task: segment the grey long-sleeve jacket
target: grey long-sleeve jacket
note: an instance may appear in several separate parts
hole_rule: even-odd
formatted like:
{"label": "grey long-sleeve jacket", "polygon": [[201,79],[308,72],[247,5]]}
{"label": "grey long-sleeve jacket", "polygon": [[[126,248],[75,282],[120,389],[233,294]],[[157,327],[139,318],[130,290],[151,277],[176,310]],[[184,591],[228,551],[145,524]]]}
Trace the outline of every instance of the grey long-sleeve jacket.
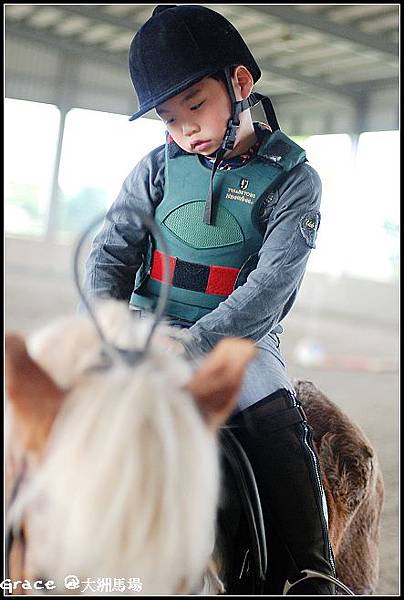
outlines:
{"label": "grey long-sleeve jacket", "polygon": [[[292,307],[303,278],[311,248],[315,248],[315,240],[320,220],[321,181],[317,173],[307,162],[293,169],[283,184],[270,197],[261,216],[265,233],[256,269],[250,273],[245,284],[239,287],[215,309],[190,327],[196,351],[208,352],[220,339],[227,336],[245,337],[257,342],[270,332],[280,333],[283,329],[279,324]],[[115,211],[111,216],[111,209],[107,214],[102,230],[94,239],[91,252],[86,264],[86,290],[89,295],[106,295],[129,301],[133,289],[136,273],[143,261],[148,233],[142,226],[133,223],[133,214],[128,214],[125,210]],[[160,146],[144,157],[135,167],[125,180],[118,196],[111,208],[136,207],[152,217],[156,207],[163,198],[165,161],[164,156],[164,146]]]}

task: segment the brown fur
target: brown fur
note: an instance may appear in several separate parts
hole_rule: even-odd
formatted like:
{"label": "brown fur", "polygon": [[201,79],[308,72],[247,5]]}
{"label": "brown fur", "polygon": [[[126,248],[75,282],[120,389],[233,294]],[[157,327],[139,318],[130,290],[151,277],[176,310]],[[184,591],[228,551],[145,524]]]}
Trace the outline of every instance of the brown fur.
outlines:
{"label": "brown fur", "polygon": [[337,577],[357,595],[371,594],[375,592],[378,579],[380,518],[383,504],[384,488],[382,475],[375,452],[362,430],[353,422],[311,382],[298,380],[293,383],[313,431],[313,437],[319,457],[329,512],[329,523],[330,537],[335,557]]}

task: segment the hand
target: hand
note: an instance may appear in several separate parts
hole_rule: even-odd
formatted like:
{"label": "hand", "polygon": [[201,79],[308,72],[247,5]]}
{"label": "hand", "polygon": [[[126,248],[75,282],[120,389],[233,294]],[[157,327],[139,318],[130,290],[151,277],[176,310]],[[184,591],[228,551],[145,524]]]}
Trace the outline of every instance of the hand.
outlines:
{"label": "hand", "polygon": [[175,354],[180,356],[185,354],[185,349],[183,345],[180,341],[168,336],[162,336],[158,338],[158,342],[165,351]]}

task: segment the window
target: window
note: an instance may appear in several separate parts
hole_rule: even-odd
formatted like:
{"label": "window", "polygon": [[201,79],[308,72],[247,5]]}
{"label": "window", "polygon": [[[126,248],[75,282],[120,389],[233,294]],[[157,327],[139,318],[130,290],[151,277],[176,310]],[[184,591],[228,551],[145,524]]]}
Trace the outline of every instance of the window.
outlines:
{"label": "window", "polygon": [[322,181],[321,223],[315,249],[309,260],[308,270],[337,276],[344,275],[380,281],[392,282],[398,279],[399,245],[399,138],[398,131],[368,132],[360,134],[356,156],[349,135],[316,135],[299,142],[306,150],[309,162],[318,172]]}
{"label": "window", "polygon": [[4,107],[5,125],[4,147],[5,151],[5,205],[4,212],[6,233],[36,237],[42,237],[46,230],[52,182],[53,168],[57,145],[60,112],[56,106],[47,104],[6,98]]}
{"label": "window", "polygon": [[154,148],[164,143],[165,126],[159,121],[153,119],[141,118],[129,124],[127,116],[82,109],[73,109],[67,114],[59,175],[60,201],[57,224],[58,238],[62,240],[73,240],[95,218],[107,210],[117,196],[124,180],[139,160]]}
{"label": "window", "polygon": [[348,271],[350,275],[369,278],[381,281],[389,281],[398,280],[399,260],[399,183],[400,179],[399,162],[399,131],[383,131],[362,133],[359,140],[354,182],[350,199],[355,227],[354,235],[356,239],[355,250],[350,258]]}
{"label": "window", "polygon": [[308,265],[308,270],[326,273],[337,276],[343,273],[349,259],[351,235],[347,228],[347,222],[349,225],[348,195],[351,184],[352,170],[352,150],[350,137],[346,134],[312,135],[306,141],[304,145],[309,163],[316,169],[322,181],[321,222],[316,243],[316,249],[312,252]]}

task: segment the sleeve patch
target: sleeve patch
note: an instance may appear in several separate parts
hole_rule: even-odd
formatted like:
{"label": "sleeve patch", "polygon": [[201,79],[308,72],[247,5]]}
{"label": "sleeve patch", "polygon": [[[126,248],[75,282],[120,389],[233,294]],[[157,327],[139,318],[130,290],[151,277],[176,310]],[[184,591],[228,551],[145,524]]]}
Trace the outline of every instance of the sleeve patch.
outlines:
{"label": "sleeve patch", "polygon": [[303,216],[300,220],[300,230],[307,244],[311,249],[316,247],[315,240],[316,242],[317,233],[320,223],[321,216],[319,211],[310,211]]}

